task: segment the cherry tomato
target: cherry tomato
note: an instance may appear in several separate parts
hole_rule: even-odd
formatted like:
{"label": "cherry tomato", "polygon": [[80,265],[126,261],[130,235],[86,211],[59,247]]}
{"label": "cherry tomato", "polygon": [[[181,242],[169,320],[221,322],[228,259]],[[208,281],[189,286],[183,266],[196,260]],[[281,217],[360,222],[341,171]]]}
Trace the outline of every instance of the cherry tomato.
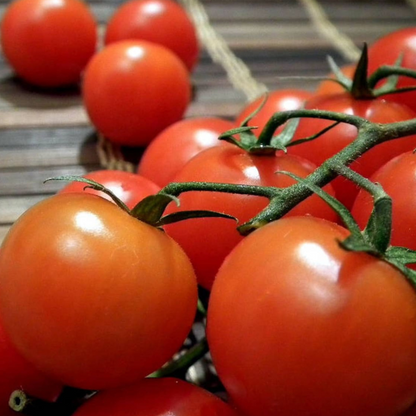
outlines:
{"label": "cherry tomato", "polygon": [[[374,182],[378,182],[392,199],[392,227],[391,244],[397,246],[401,246],[416,250],[416,242],[414,236],[416,232],[416,156],[412,151],[401,154],[389,161],[373,174],[370,179]],[[363,228],[367,223],[373,207],[373,199],[370,194],[361,189],[354,203],[352,209],[352,213],[358,224]],[[414,269],[416,266],[412,265]]]}
{"label": "cherry tomato", "polygon": [[242,241],[228,256],[218,273],[211,292],[207,321],[207,334],[213,361],[219,376],[234,403],[248,416],[335,416],[384,416],[399,415],[416,400],[416,300],[414,288],[396,268],[371,255],[343,250],[337,242],[347,237],[349,232],[337,224],[311,217],[290,217],[273,222],[257,230]]}
{"label": "cherry tomato", "polygon": [[[318,84],[317,88],[314,93],[314,95],[320,95],[335,94],[345,92],[345,88],[336,82],[329,79],[336,76],[331,72],[328,76],[328,79],[322,81]],[[356,67],[357,66],[353,64],[346,65],[341,68],[341,72],[346,76],[351,79],[353,78]]]}
{"label": "cherry tomato", "polygon": [[[399,58],[402,55],[402,59],[400,66],[414,70],[416,70],[416,27],[411,27],[398,30],[390,33],[380,38],[370,45],[368,50],[369,70],[370,74],[382,65],[396,65]],[[403,93],[389,94],[382,97],[387,100],[401,103],[407,105],[411,108],[416,111],[416,91],[409,91]],[[416,87],[416,80],[413,78],[402,76],[398,79],[397,87]]]}
{"label": "cherry tomato", "polygon": [[181,119],[190,101],[191,95],[191,88],[189,75],[187,69],[177,56],[165,47],[149,42],[136,40],[115,42],[106,47],[92,58],[85,71],[83,86],[83,100],[90,118],[95,127],[112,142],[122,145],[131,146],[145,146],[158,134],[169,125]]}
{"label": "cherry tomato", "polygon": [[129,0],[119,7],[109,21],[106,29],[104,43],[108,44],[116,41],[133,39],[144,40],[160,44],[173,51],[184,63],[190,72],[194,68],[197,62],[199,54],[199,45],[196,31],[192,22],[186,12],[179,4],[172,0]]}
{"label": "cherry tomato", "polygon": [[5,238],[0,255],[0,313],[5,329],[13,343],[23,356],[46,374],[70,386],[88,389],[101,389],[131,383],[145,376],[166,362],[181,346],[193,323],[197,299],[197,287],[194,273],[189,260],[177,244],[163,232],[134,218],[113,204],[95,195],[73,193],[59,194],[44,200],[31,208],[17,220]]}
{"label": "cherry tomato", "polygon": [[97,41],[97,27],[95,19],[87,4],[79,0],[14,0],[6,10],[1,23],[1,44],[4,55],[10,64],[21,78],[31,84],[42,87],[57,87],[78,83],[82,72],[89,60],[95,52]]}
{"label": "cherry tomato", "polygon": [[[251,131],[257,136],[260,134],[263,128],[274,113],[284,111],[295,110],[303,107],[304,102],[312,96],[312,93],[305,90],[295,89],[284,89],[270,92],[268,95],[267,100],[261,110],[248,122],[248,126],[254,126],[259,127]],[[241,125],[244,120],[257,109],[258,109],[265,97],[259,97],[259,98],[251,102],[242,109],[237,117],[236,122],[237,125]],[[278,132],[284,129],[282,125],[277,131]]]}
{"label": "cherry tomato", "polygon": [[170,378],[163,378],[159,379],[145,379],[131,386],[104,391],[99,393],[78,409],[74,416],[121,416],[127,414],[145,416],[157,416],[161,415],[178,416],[238,416],[235,411],[220,399],[211,393],[197,386],[178,379]]}
{"label": "cherry tomato", "polygon": [[[304,159],[283,154],[278,156],[260,156],[252,155],[234,146],[218,146],[203,151],[190,160],[176,176],[173,182],[190,182],[195,181],[285,187],[291,185],[296,182],[286,175],[275,173],[279,171],[289,171],[303,178],[313,171],[316,166]],[[195,269],[199,284],[207,289],[211,288],[216,273],[225,257],[242,238],[236,229],[237,225],[233,220],[219,218],[197,218],[180,222],[165,227],[167,233],[179,243],[188,255]],[[181,210],[195,210],[202,209],[223,212],[238,218],[240,223],[247,221],[266,207],[268,200],[262,197],[212,192],[186,192],[180,196],[180,208],[172,204],[167,208],[167,213]],[[313,195],[293,209],[288,215],[312,215],[321,216],[336,222],[337,217],[334,211],[317,196]],[[333,187],[327,187],[328,192],[333,194]]]}
{"label": "cherry tomato", "polygon": [[[388,102],[382,99],[356,100],[348,93],[341,93],[314,97],[306,102],[305,108],[326,110],[360,116],[374,122],[383,123],[389,123],[416,118],[416,114],[407,107],[393,102]],[[319,165],[351,143],[357,137],[357,131],[354,126],[342,123],[316,139],[305,143],[287,148],[290,153],[304,157]],[[384,143],[379,145],[367,152],[355,162],[350,165],[350,167],[367,178],[391,158],[401,153],[416,148],[416,136],[408,136],[408,137]],[[350,209],[358,192],[358,187],[346,179],[341,177],[332,181],[338,199]],[[298,139],[308,137],[331,125],[331,121],[308,118],[303,118],[299,124],[294,139]]]}
{"label": "cherry tomato", "polygon": [[0,371],[1,375],[0,380],[0,414],[3,416],[12,416],[17,414],[10,409],[8,404],[11,393],[15,390],[22,389],[28,393],[28,394],[47,401],[55,401],[59,395],[62,389],[62,385],[48,378],[36,369],[19,354],[6,335],[0,324]]}
{"label": "cherry tomato", "polygon": [[[109,189],[131,209],[139,202],[147,196],[152,195],[160,191],[160,187],[150,180],[140,175],[128,172],[116,170],[99,170],[90,172],[84,175],[84,177],[95,181]],[[111,197],[104,193],[90,188],[85,188],[87,184],[75,181],[70,183],[61,189],[59,193],[64,193],[85,192],[98,195],[108,200],[112,201]]]}
{"label": "cherry tomato", "polygon": [[150,144],[146,149],[140,161],[138,169],[138,173],[150,179],[162,187],[173,181],[173,178],[184,165],[194,156],[207,148],[219,145],[228,145],[228,143],[217,139],[220,134],[235,127],[235,123],[220,118],[210,117],[200,117],[181,120],[168,127],[159,134]]}

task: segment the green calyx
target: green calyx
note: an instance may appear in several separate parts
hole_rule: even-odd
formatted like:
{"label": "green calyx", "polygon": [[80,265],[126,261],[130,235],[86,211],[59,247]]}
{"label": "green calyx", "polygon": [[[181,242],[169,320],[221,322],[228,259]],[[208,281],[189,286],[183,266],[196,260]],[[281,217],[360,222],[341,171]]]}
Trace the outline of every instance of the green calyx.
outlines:
{"label": "green calyx", "polygon": [[179,206],[180,204],[179,199],[173,195],[161,192],[155,195],[148,196],[142,200],[131,209],[126,206],[123,201],[119,198],[110,190],[98,182],[83,177],[67,175],[45,179],[45,182],[56,180],[61,181],[75,181],[87,184],[84,189],[91,189],[102,192],[110,197],[115,204],[124,211],[135,218],[141,221],[158,228],[168,224],[192,218],[199,218],[216,217],[230,219],[237,221],[235,217],[224,213],[206,210],[181,211],[170,214],[163,215],[167,205],[173,201]]}
{"label": "green calyx", "polygon": [[[328,63],[335,77],[328,79],[339,84],[356,99],[371,99],[394,93],[411,91],[416,89],[416,87],[397,88],[397,84],[399,76],[406,76],[412,78],[416,78],[416,71],[401,67],[402,57],[401,55],[394,65],[384,65],[379,68],[370,75],[368,75],[368,49],[367,44],[364,44],[361,54],[356,66],[352,79],[346,77],[331,57],[328,57]],[[376,87],[381,80],[385,80],[382,86]]]}

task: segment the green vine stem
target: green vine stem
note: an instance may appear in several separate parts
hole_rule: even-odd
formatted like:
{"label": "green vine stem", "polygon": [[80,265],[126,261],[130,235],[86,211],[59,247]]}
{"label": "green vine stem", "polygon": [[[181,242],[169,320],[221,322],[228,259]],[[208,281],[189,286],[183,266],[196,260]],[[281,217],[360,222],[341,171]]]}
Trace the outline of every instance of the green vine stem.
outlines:
{"label": "green vine stem", "polygon": [[[261,132],[259,139],[269,143],[276,129],[290,119],[304,117],[324,119],[332,121],[351,124],[357,128],[358,134],[356,139],[338,153],[326,161],[307,177],[307,181],[321,188],[337,177],[342,166],[348,166],[366,152],[378,144],[410,135],[416,134],[416,120],[412,120],[386,124],[373,123],[363,118],[357,116],[320,110],[307,110],[301,109],[274,114]],[[183,192],[196,191],[209,191],[245,194],[263,196],[269,198],[269,205],[257,215],[246,223],[239,225],[238,230],[242,235],[246,235],[269,222],[280,218],[288,212],[299,203],[311,195],[313,191],[303,183],[299,182],[289,187],[280,189],[271,187],[247,186],[241,185],[190,182],[186,183],[170,183],[159,192],[177,197]]]}

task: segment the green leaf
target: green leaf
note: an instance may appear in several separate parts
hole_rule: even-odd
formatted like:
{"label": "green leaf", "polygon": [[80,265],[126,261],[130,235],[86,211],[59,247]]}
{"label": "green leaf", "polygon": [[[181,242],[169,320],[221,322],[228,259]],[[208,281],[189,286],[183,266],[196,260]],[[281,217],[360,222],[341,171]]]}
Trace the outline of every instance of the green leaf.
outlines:
{"label": "green leaf", "polygon": [[340,68],[335,62],[331,56],[327,56],[327,60],[331,70],[334,74],[335,78],[328,78],[328,80],[336,82],[342,86],[346,91],[351,91],[352,85],[352,80],[344,74]]}
{"label": "green leaf", "polygon": [[295,118],[288,120],[285,126],[281,133],[275,136],[271,140],[269,144],[277,150],[283,150],[286,154],[287,150],[287,146],[292,140],[299,124],[301,118]]}
{"label": "green leaf", "polygon": [[204,210],[190,210],[188,211],[180,211],[163,216],[155,225],[160,226],[171,224],[177,222],[194,218],[222,218],[235,220],[238,223],[238,219],[230,215],[214,211]]}
{"label": "green leaf", "polygon": [[412,264],[416,263],[416,251],[410,249],[405,247],[390,246],[386,251],[386,258],[391,259],[404,264],[406,265],[408,264]]}
{"label": "green leaf", "polygon": [[179,199],[171,195],[163,193],[157,193],[159,194],[149,196],[145,198],[136,205],[131,211],[131,215],[140,220],[154,226],[157,226],[165,210],[167,205],[173,201],[179,206]]}
{"label": "green leaf", "polygon": [[374,199],[374,206],[367,224],[363,232],[365,240],[380,253],[385,253],[390,244],[391,232],[392,204],[392,200],[385,192],[383,197],[377,197],[376,195],[372,195]]}
{"label": "green leaf", "polygon": [[366,43],[364,43],[363,49],[354,74],[352,83],[351,92],[352,96],[357,99],[365,99],[374,97],[372,89],[369,87],[368,78],[368,48]]}

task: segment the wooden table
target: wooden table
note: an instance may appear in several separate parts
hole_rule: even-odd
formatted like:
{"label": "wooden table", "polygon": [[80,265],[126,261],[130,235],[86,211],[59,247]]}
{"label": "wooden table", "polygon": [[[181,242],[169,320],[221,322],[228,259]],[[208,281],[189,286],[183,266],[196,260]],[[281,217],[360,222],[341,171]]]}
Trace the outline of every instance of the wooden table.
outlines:
{"label": "wooden table", "polygon": [[[218,116],[232,119],[248,99],[248,92],[235,85],[235,76],[228,77],[224,62],[214,62],[208,45],[223,40],[229,48],[228,53],[240,59],[240,66],[250,68],[252,79],[269,89],[295,87],[314,90],[319,78],[328,72],[326,56],[331,54],[340,65],[349,61],[348,48],[334,44],[331,23],[338,29],[338,40],[343,34],[355,49],[365,41],[370,42],[389,31],[416,24],[416,7],[414,1],[392,0],[320,1],[328,22],[320,14],[317,22],[312,18],[311,11],[308,7],[314,3],[291,0],[201,0],[208,18],[216,37],[212,39],[201,39],[204,44],[199,64],[193,76],[197,92],[194,102],[190,106],[186,116]],[[25,210],[38,201],[56,192],[63,185],[59,183],[43,184],[43,180],[52,176],[64,174],[81,174],[100,168],[100,160],[97,150],[97,137],[84,111],[78,91],[62,92],[45,92],[25,87],[15,78],[9,66],[1,56],[0,61],[0,242],[10,226]],[[91,0],[90,4],[102,30],[109,18],[121,1]],[[9,2],[0,0],[0,17]],[[189,7],[191,0],[181,0]],[[314,9],[315,14],[321,10]]]}

